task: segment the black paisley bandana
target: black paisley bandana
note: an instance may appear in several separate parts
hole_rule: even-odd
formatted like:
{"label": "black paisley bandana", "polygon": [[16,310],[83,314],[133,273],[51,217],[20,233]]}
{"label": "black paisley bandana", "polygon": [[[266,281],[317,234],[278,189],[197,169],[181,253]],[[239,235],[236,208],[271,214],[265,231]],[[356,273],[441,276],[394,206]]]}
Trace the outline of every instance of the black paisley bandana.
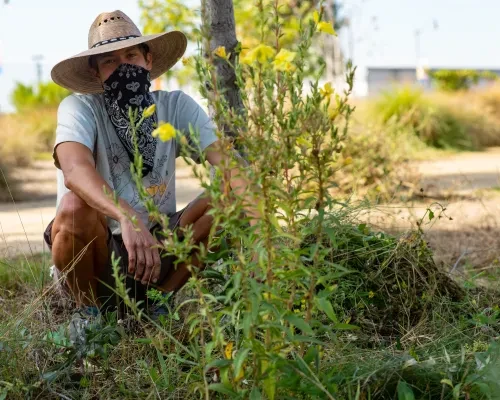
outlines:
{"label": "black paisley bandana", "polygon": [[[129,108],[135,109],[139,109],[138,117],[135,123],[137,123],[141,117],[143,110],[154,103],[153,98],[149,90],[151,84],[149,71],[141,67],[130,64],[121,64],[103,84],[105,105],[108,114],[122,143],[126,150],[130,159],[133,160],[133,145],[130,127],[129,116]],[[150,173],[153,167],[157,141],[151,134],[157,124],[157,117],[155,112],[151,117],[145,119],[137,132],[137,136],[139,151],[143,158],[143,167],[142,174],[145,176]]]}

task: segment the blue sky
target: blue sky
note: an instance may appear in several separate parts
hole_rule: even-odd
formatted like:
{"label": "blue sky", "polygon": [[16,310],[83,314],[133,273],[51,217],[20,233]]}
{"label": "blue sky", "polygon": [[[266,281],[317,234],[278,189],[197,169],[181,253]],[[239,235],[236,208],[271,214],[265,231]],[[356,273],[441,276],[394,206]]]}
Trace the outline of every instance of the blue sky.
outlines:
{"label": "blue sky", "polygon": [[[365,68],[369,66],[414,66],[416,62],[415,30],[421,30],[420,48],[421,58],[426,59],[430,67],[481,68],[500,68],[500,53],[495,46],[496,38],[500,37],[500,0],[345,0],[344,12],[351,16],[354,60],[359,67],[358,81],[363,81]],[[36,81],[36,73],[33,56],[40,54],[44,55],[43,68],[44,79],[49,79],[52,66],[63,58],[73,55],[87,48],[87,36],[89,26],[100,12],[121,9],[139,24],[138,0],[12,0],[6,5],[0,0],[0,63],[2,70],[0,77],[0,110],[10,111],[9,95],[16,81],[30,84]],[[344,50],[349,54],[348,31],[340,31]],[[433,29],[433,20],[438,21],[438,30]]]}

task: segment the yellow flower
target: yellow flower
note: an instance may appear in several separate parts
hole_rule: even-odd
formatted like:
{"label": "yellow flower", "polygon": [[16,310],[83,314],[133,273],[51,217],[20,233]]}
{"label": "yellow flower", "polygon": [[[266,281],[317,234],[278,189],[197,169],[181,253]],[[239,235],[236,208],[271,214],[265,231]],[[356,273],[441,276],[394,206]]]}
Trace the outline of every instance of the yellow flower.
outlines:
{"label": "yellow flower", "polygon": [[330,82],[328,82],[323,86],[324,87],[319,89],[321,95],[326,98],[326,97],[330,97],[333,93],[334,91],[332,87]]}
{"label": "yellow flower", "polygon": [[233,342],[229,342],[226,346],[224,352],[226,359],[232,359],[233,346]]}
{"label": "yellow flower", "polygon": [[319,22],[317,27],[317,31],[326,33],[332,35],[336,36],[336,33],[331,22],[327,22],[324,21],[320,22]]}
{"label": "yellow flower", "polygon": [[226,50],[224,46],[219,46],[214,50],[214,54],[223,59],[228,60],[230,53],[228,54],[227,55]]}
{"label": "yellow flower", "polygon": [[370,291],[368,295],[369,298],[373,298],[375,295],[376,294],[372,291]]}
{"label": "yellow flower", "polygon": [[192,60],[191,57],[183,57],[182,60],[183,65],[186,66],[191,65]]}
{"label": "yellow flower", "polygon": [[260,44],[253,49],[249,50],[246,55],[241,58],[241,63],[250,65],[256,62],[262,64],[266,64],[270,58],[274,57],[275,51],[271,46]]}
{"label": "yellow flower", "polygon": [[237,382],[241,381],[244,377],[244,364],[243,364],[238,375],[235,378],[235,382]]}
{"label": "yellow flower", "polygon": [[343,163],[345,167],[346,166],[352,164],[353,161],[352,157],[348,156],[350,157],[347,157],[345,158]]}
{"label": "yellow flower", "polygon": [[334,121],[338,115],[339,114],[337,109],[329,109],[328,112],[329,119],[332,121]]}
{"label": "yellow flower", "polygon": [[156,105],[154,104],[152,104],[143,111],[143,117],[146,118],[147,118],[153,115],[156,109]]}
{"label": "yellow flower", "polygon": [[318,11],[316,9],[313,14],[313,19],[316,24],[318,24],[320,20],[320,16]]}
{"label": "yellow flower", "polygon": [[285,49],[281,49],[279,53],[276,56],[274,62],[273,60],[274,68],[275,70],[288,72],[292,71],[296,68],[295,67],[292,63],[296,55],[296,52],[293,52]]}
{"label": "yellow flower", "polygon": [[159,137],[161,141],[165,142],[170,140],[176,136],[176,131],[174,127],[170,124],[168,123],[164,123],[154,130],[152,134],[153,137]]}

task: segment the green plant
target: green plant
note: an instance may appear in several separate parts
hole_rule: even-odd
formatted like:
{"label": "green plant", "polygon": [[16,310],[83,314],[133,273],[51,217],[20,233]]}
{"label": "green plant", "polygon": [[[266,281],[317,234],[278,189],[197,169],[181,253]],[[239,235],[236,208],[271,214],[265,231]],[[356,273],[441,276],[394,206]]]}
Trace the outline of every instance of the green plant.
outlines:
{"label": "green plant", "polygon": [[[220,136],[220,149],[230,161],[217,167],[211,181],[202,184],[212,199],[213,229],[206,245],[194,245],[189,229],[183,241],[166,234],[162,244],[166,251],[191,265],[193,274],[186,288],[193,296],[178,307],[196,304],[197,311],[188,315],[189,336],[186,343],[180,343],[166,328],[157,327],[166,338],[158,345],[157,338],[149,338],[159,352],[188,370],[190,393],[207,398],[216,393],[236,398],[334,397],[343,392],[329,374],[325,357],[355,336],[383,337],[384,343],[404,345],[403,332],[413,330],[426,320],[436,304],[443,305],[439,310],[449,316],[465,297],[464,291],[433,264],[431,254],[419,232],[399,240],[386,235],[373,233],[366,225],[354,225],[347,219],[349,207],[332,197],[341,163],[342,142],[346,140],[352,109],[346,101],[350,91],[334,95],[330,85],[319,88],[316,80],[307,96],[302,93],[306,52],[316,27],[312,20],[301,29],[301,41],[296,55],[279,62],[279,51],[263,44],[250,52],[243,65],[234,65],[239,86],[247,88],[242,97],[248,111],[247,119],[232,113],[221,94],[213,63],[230,63],[226,57],[210,54],[208,60],[198,58],[196,68],[204,85],[201,92],[208,98],[218,127],[228,127],[237,133],[251,165],[243,170],[241,161],[228,144],[228,138]],[[159,214],[141,184],[142,159],[136,150],[132,171],[141,196],[152,218],[165,224],[165,217]],[[249,183],[244,194],[228,196],[224,189],[229,183],[224,179],[238,169]],[[127,294],[115,265],[116,290],[138,319],[142,311]],[[224,246],[215,227],[223,227],[225,234],[231,238],[229,247],[208,258],[207,249]],[[242,212],[255,204],[262,217],[249,226],[249,217],[242,218]],[[194,250],[206,261],[207,270],[197,271],[190,261]],[[193,143],[183,143],[182,155],[192,154],[197,149],[196,132],[192,131]],[[398,391],[409,394],[411,389],[400,382]],[[279,37],[279,16],[274,9],[276,33]],[[176,348],[172,355],[162,349],[168,344]],[[131,111],[130,122],[144,119]],[[353,70],[347,74],[348,85],[352,88]],[[360,347],[369,346],[370,339],[362,338]]]}
{"label": "green plant", "polygon": [[43,107],[44,108],[57,107],[62,100],[71,93],[67,90],[52,82],[42,83],[37,86],[29,86],[18,82],[11,95],[11,101],[18,111],[23,111],[35,108]]}
{"label": "green plant", "polygon": [[18,114],[8,114],[0,116],[0,142],[3,144],[0,147],[0,162],[1,168],[5,177],[0,175],[0,201],[11,201],[11,196],[8,189],[8,186],[16,199],[21,195],[18,189],[19,175],[15,181],[13,171],[16,167],[25,167],[30,165],[36,158],[37,152],[51,152],[54,143],[56,126],[56,109],[52,108],[44,109],[35,108]]}
{"label": "green plant", "polygon": [[433,70],[427,72],[431,79],[437,86],[441,90],[449,92],[453,92],[470,89],[472,86],[477,84],[482,79],[491,80],[495,80],[499,77],[492,72],[488,71],[466,70],[442,70],[432,71]]}
{"label": "green plant", "polygon": [[[346,101],[350,92],[334,93],[330,85],[318,87],[317,76],[310,90],[305,89],[306,52],[317,30],[314,20],[301,26],[298,53],[277,63],[276,49],[261,47],[245,63],[234,66],[248,112],[245,118],[234,114],[225,104],[213,64],[228,61],[208,52],[209,60],[199,57],[195,65],[218,126],[229,127],[240,136],[251,164],[245,169],[224,135],[219,142],[230,160],[217,168],[211,180],[202,182],[212,201],[213,230],[206,245],[195,245],[189,228],[181,242],[175,235],[166,235],[162,245],[168,253],[189,264],[195,250],[207,265],[202,272],[191,265],[192,277],[183,290],[184,298],[176,294],[172,316],[156,323],[144,317],[141,305],[128,295],[116,259],[112,260],[117,293],[130,310],[129,318],[118,320],[111,314],[99,329],[88,329],[88,338],[100,351],[93,348],[76,349],[69,346],[63,327],[69,316],[53,307],[49,287],[39,296],[25,276],[18,281],[28,283],[12,299],[7,296],[0,312],[11,318],[0,319],[0,350],[9,357],[0,357],[0,393],[13,399],[29,397],[108,398],[208,398],[257,399],[320,398],[341,399],[386,398],[494,398],[498,393],[498,346],[491,343],[500,330],[497,314],[486,309],[500,301],[498,293],[456,283],[438,269],[422,236],[423,220],[418,229],[399,238],[378,232],[356,219],[361,209],[339,199],[335,192],[346,169],[364,155],[356,152],[356,143],[374,143],[362,139],[347,146],[352,108]],[[131,168],[141,198],[153,218],[165,225],[166,217],[157,212],[154,202],[141,185],[142,159],[137,150]],[[229,196],[226,176],[237,167],[249,182],[246,194]],[[256,204],[262,216],[253,227],[244,212],[247,198]],[[184,143],[179,136],[183,156],[197,150],[196,132],[192,130],[193,143]],[[279,37],[280,20],[275,8],[271,17]],[[145,117],[130,113],[133,139],[135,122]],[[170,306],[157,292],[150,292],[150,298]],[[179,337],[174,322],[184,325],[186,335]],[[351,88],[354,71],[350,68],[346,80]],[[395,122],[394,138],[403,129]],[[388,163],[389,155],[382,155],[381,163]],[[428,211],[425,219],[436,217]]]}
{"label": "green plant", "polygon": [[425,143],[431,146],[439,148],[474,149],[474,139],[467,133],[467,126],[460,117],[459,113],[454,112],[444,105],[426,98],[421,91],[408,87],[403,87],[383,94],[373,105],[373,112],[384,124],[391,123],[397,124],[401,127],[412,131]]}

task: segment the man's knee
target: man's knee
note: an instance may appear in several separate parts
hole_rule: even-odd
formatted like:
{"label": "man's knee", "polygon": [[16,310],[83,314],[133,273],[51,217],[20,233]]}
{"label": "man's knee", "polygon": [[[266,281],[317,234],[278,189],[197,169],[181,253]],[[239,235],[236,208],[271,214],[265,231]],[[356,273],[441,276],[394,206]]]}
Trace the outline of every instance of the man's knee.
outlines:
{"label": "man's knee", "polygon": [[101,219],[98,212],[87,204],[85,201],[72,192],[68,192],[61,200],[52,230],[52,239],[54,239],[57,234],[62,232],[81,239],[86,239],[90,236],[95,235],[95,231],[97,224],[101,223]]}

